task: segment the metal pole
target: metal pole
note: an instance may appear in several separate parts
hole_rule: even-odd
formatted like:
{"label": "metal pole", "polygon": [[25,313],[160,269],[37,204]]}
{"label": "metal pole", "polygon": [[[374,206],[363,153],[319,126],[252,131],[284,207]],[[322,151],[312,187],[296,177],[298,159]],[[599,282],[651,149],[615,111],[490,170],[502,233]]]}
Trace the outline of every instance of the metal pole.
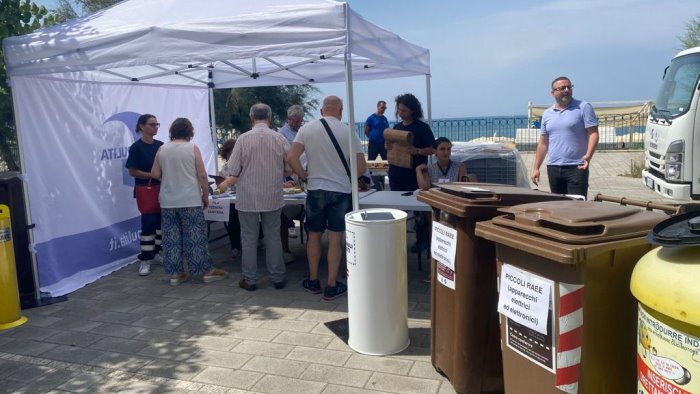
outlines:
{"label": "metal pole", "polygon": [[[41,296],[38,272],[38,267],[36,257],[36,251],[34,243],[33,228],[33,224],[29,199],[27,183],[24,178],[24,170],[22,167],[21,176],[25,206],[25,211],[27,219],[28,229],[27,228],[32,272],[32,277],[34,285],[34,299],[39,306],[41,302]],[[24,165],[23,145],[22,141],[20,119],[17,110],[17,105],[13,105],[13,109],[15,121],[18,148],[20,159],[20,166]],[[12,91],[12,97],[14,104],[19,102],[15,94],[14,88]]]}
{"label": "metal pole", "polygon": [[426,84],[427,106],[427,112],[428,124],[431,128],[431,130],[433,126],[432,123],[432,108],[431,91],[431,87],[430,80],[431,76],[430,74],[426,74]]}
{"label": "metal pole", "polygon": [[217,153],[218,149],[218,143],[216,131],[215,107],[214,94],[213,69],[213,65],[210,65],[210,69],[208,73],[208,83],[209,97],[210,119],[211,136],[213,144],[215,149],[214,154],[215,174],[218,174],[219,170],[218,161],[218,157]]}
{"label": "metal pole", "polygon": [[[431,130],[433,130],[432,117],[432,110],[431,89],[431,85],[430,81],[431,75],[426,73],[426,96],[427,96],[426,100],[427,116],[428,124]],[[428,158],[429,165],[433,163],[433,157],[431,154]]]}
{"label": "metal pole", "polygon": [[359,210],[359,204],[357,164],[356,154],[352,150],[355,130],[354,105],[352,71],[352,66],[350,38],[350,31],[349,8],[347,3],[344,3],[345,20],[346,28],[345,72],[346,86],[346,98],[349,128],[350,167],[353,210]]}

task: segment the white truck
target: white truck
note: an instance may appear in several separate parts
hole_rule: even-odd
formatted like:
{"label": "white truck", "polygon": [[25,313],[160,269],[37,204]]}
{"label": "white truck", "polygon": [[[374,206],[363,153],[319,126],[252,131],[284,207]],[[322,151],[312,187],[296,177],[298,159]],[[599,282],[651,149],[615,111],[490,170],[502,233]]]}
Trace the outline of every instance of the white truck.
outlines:
{"label": "white truck", "polygon": [[650,188],[666,198],[680,200],[700,199],[700,46],[679,52],[671,61],[664,74],[662,85],[655,104],[650,110],[644,137],[645,159],[645,168],[642,172],[643,182]]}

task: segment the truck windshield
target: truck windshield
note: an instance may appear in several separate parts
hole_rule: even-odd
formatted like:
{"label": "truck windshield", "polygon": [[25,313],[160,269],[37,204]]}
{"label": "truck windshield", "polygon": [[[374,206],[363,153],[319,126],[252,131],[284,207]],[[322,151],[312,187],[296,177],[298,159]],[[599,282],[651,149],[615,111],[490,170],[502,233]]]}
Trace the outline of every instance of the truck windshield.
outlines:
{"label": "truck windshield", "polygon": [[656,101],[656,107],[654,112],[659,113],[670,118],[675,118],[687,112],[690,106],[694,91],[697,86],[700,75],[700,53],[696,53],[674,59],[669,67],[663,80],[662,86]]}

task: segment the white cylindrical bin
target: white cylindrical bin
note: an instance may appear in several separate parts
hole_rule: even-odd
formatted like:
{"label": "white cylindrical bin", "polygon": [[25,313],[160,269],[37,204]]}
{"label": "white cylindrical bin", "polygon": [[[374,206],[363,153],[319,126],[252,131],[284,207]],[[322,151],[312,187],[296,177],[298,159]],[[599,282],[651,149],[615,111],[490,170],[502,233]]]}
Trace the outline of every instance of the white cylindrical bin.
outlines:
{"label": "white cylindrical bin", "polygon": [[345,216],[346,228],[346,241],[348,300],[349,346],[357,352],[370,355],[386,355],[398,353],[409,346],[408,326],[406,226],[407,215],[404,211],[392,209],[376,208],[350,212]]}

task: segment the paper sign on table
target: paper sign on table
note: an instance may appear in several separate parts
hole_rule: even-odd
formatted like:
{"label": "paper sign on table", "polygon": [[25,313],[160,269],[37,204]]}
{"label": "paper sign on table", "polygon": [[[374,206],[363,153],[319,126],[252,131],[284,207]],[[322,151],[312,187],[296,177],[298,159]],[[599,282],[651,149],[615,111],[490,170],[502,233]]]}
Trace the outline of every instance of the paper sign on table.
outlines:
{"label": "paper sign on table", "polygon": [[205,219],[209,221],[229,221],[230,201],[227,199],[210,199],[208,208],[204,212]]}

